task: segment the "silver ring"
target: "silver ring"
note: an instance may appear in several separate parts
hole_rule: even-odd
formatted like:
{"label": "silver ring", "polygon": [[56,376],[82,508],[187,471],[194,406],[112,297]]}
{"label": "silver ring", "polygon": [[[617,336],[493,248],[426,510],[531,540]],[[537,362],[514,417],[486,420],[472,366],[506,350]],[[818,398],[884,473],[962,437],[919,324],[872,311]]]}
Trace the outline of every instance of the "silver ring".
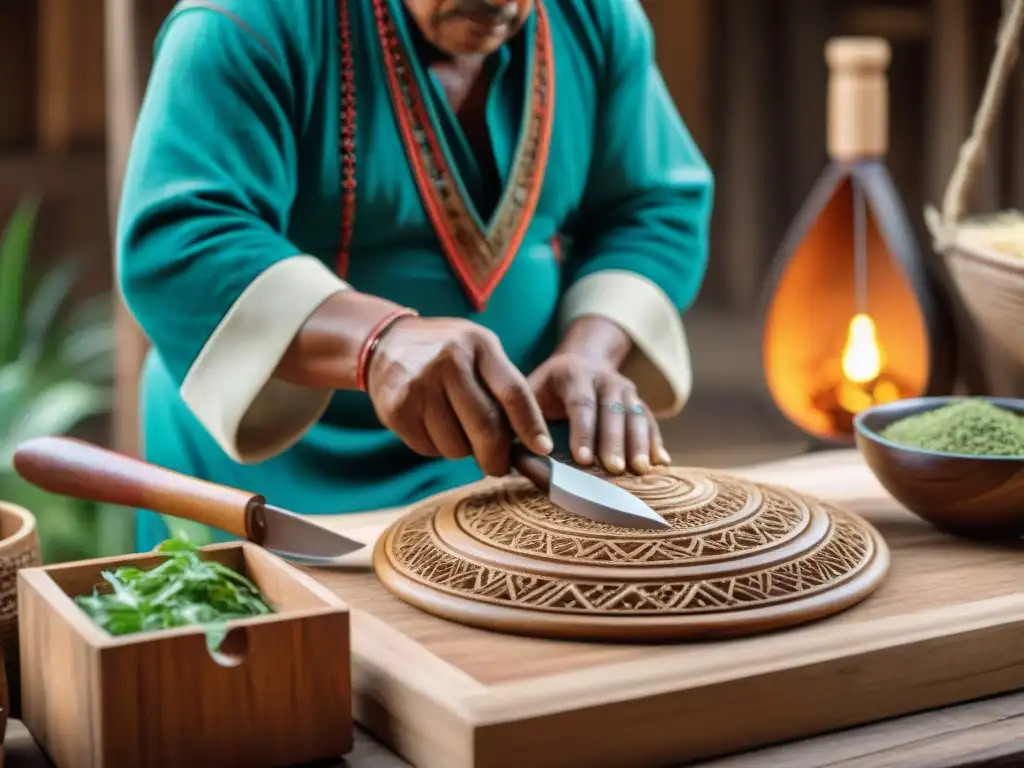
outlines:
{"label": "silver ring", "polygon": [[601,407],[608,410],[613,413],[626,413],[626,408],[622,403],[618,402],[609,402],[607,403],[602,403]]}
{"label": "silver ring", "polygon": [[629,412],[634,415],[641,415],[646,416],[647,412],[645,406],[639,403],[636,403],[629,408]]}

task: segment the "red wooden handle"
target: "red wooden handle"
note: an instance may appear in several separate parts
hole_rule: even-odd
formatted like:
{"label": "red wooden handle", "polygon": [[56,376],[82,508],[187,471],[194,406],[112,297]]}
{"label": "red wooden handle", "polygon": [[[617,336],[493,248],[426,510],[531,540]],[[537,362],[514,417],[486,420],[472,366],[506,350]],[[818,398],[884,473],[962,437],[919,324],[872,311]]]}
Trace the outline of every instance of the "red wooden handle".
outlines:
{"label": "red wooden handle", "polygon": [[136,507],[187,519],[216,528],[236,536],[248,538],[254,529],[251,518],[263,508],[264,500],[261,496],[196,479],[76,439],[60,437],[43,437],[30,440],[19,446],[14,455],[14,469],[25,480],[47,491],[67,496],[128,507]]}

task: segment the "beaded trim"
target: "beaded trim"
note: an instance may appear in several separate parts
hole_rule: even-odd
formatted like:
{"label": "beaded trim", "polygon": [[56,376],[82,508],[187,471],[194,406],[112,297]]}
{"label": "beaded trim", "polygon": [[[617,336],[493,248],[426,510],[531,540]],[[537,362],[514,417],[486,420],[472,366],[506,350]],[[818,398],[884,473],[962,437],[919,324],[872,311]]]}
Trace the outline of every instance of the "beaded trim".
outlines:
{"label": "beaded trim", "polygon": [[341,111],[339,139],[339,155],[341,170],[341,198],[342,202],[340,248],[337,263],[337,272],[343,279],[347,274],[355,221],[356,203],[356,135],[357,121],[355,67],[353,53],[349,0],[339,0]]}

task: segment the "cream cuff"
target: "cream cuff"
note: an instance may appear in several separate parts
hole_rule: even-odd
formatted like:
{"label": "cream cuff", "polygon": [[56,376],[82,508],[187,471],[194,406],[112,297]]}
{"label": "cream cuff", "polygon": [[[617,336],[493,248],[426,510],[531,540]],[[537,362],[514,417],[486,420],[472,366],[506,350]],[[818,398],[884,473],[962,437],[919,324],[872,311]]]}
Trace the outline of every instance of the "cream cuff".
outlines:
{"label": "cream cuff", "polygon": [[642,399],[660,419],[677,415],[686,404],[692,389],[692,370],[684,327],[679,313],[666,294],[653,282],[635,273],[623,270],[605,270],[584,277],[570,288],[562,302],[560,325],[563,332],[575,320],[584,316],[601,316],[616,323],[628,333],[635,346],[622,367],[622,373],[634,382]]}
{"label": "cream cuff", "polygon": [[186,375],[180,391],[183,400],[223,450],[237,462],[249,464],[269,459],[294,444],[324,413],[332,395],[332,390],[315,390],[272,378],[274,372],[302,325],[328,297],[349,286],[320,261],[312,256],[298,255],[278,262],[261,273],[242,293],[209,338]]}

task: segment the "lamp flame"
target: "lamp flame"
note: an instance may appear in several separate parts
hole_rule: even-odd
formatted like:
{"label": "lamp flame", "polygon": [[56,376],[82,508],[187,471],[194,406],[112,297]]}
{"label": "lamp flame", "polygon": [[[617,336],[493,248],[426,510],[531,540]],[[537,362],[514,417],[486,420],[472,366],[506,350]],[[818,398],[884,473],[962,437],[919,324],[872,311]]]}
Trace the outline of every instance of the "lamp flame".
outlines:
{"label": "lamp flame", "polygon": [[849,327],[847,340],[843,351],[841,363],[844,376],[848,381],[857,384],[867,384],[877,379],[881,372],[884,363],[882,350],[877,338],[875,323],[869,315],[861,313],[852,317]]}

